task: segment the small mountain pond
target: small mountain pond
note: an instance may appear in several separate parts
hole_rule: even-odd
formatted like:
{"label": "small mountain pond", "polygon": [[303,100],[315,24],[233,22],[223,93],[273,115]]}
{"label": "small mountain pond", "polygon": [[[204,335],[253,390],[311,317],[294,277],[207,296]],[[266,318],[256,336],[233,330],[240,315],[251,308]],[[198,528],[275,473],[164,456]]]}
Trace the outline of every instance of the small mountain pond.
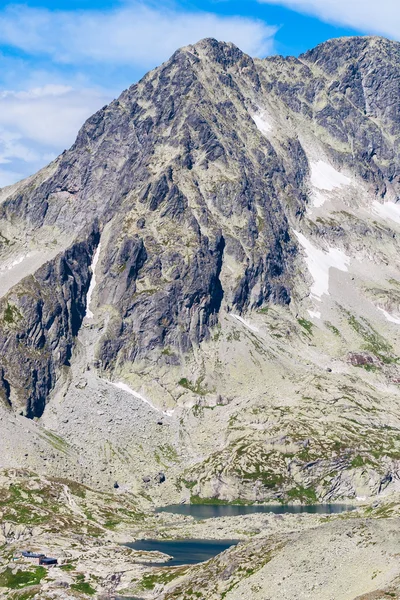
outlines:
{"label": "small mountain pond", "polygon": [[130,548],[139,551],[153,552],[158,551],[173,557],[172,559],[164,563],[146,563],[147,566],[177,566],[195,564],[206,561],[232,546],[237,544],[238,540],[202,540],[197,539],[193,540],[139,540],[135,542],[126,544]]}
{"label": "small mountain pond", "polygon": [[157,513],[165,512],[193,517],[197,519],[205,519],[223,517],[241,516],[259,513],[290,514],[300,514],[304,513],[313,514],[333,514],[355,510],[355,506],[344,504],[327,504],[305,505],[231,505],[183,504],[161,507],[156,510]]}

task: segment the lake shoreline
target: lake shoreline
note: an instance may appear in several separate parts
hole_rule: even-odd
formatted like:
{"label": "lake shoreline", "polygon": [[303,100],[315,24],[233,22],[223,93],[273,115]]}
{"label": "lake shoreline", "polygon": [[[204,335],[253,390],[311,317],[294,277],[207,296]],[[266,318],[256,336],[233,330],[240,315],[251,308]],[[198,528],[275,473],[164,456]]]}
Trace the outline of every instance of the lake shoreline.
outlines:
{"label": "lake shoreline", "polygon": [[322,503],[320,504],[273,504],[265,505],[203,504],[183,504],[171,505],[160,507],[155,510],[155,514],[171,514],[194,518],[201,520],[214,518],[244,516],[258,514],[272,514],[279,515],[290,514],[297,515],[302,514],[329,515],[338,514],[355,510],[357,506],[345,503]]}

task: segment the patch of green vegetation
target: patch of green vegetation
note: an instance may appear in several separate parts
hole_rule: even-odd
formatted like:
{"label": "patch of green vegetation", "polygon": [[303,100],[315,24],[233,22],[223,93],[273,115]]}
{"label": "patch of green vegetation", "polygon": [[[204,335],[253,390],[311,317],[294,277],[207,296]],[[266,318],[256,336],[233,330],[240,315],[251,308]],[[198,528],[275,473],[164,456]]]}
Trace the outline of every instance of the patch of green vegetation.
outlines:
{"label": "patch of green vegetation", "polygon": [[339,224],[335,219],[329,218],[325,218],[317,217],[316,219],[316,223],[318,223],[324,226],[325,227],[330,227],[337,228]]}
{"label": "patch of green vegetation", "polygon": [[0,242],[5,244],[8,245],[10,244],[10,240],[7,238],[1,233],[0,234]]}
{"label": "patch of green vegetation", "polygon": [[180,480],[185,486],[187,488],[191,490],[192,489],[195,487],[197,482],[195,481],[190,481],[183,478],[180,479]]}
{"label": "patch of green vegetation", "polygon": [[4,587],[12,589],[16,589],[40,584],[41,580],[46,576],[47,572],[44,567],[37,567],[34,572],[30,571],[17,570],[14,574],[11,568],[7,567],[0,575],[0,587]]}
{"label": "patch of green vegetation", "polygon": [[236,341],[240,341],[241,338],[240,331],[236,329],[235,329],[229,333],[227,337],[227,341],[231,342],[232,340]]}
{"label": "patch of green vegetation", "polygon": [[7,303],[7,306],[4,312],[4,321],[8,324],[10,325],[15,324],[18,322],[23,318],[22,315],[16,306],[9,303]]}
{"label": "patch of green vegetation", "polygon": [[179,385],[191,391],[195,394],[198,395],[203,396],[207,395],[209,392],[208,388],[202,387],[202,383],[204,379],[204,377],[199,377],[195,383],[192,382],[186,378],[183,378],[179,380],[178,385]]}
{"label": "patch of green vegetation", "polygon": [[46,441],[50,443],[53,447],[54,448],[64,453],[66,453],[69,447],[68,443],[60,436],[48,430],[44,430],[45,437],[42,439],[46,439]]}
{"label": "patch of green vegetation", "polygon": [[173,356],[174,354],[170,348],[171,347],[166,347],[162,350],[161,354],[167,356]]}
{"label": "patch of green vegetation", "polygon": [[83,499],[86,498],[86,492],[89,490],[84,485],[69,479],[59,478],[53,477],[55,478],[49,478],[53,481],[67,486],[72,494]]}
{"label": "patch of green vegetation", "polygon": [[365,318],[361,318],[361,320],[357,320],[356,317],[347,311],[345,311],[347,315],[349,324],[364,340],[364,349],[372,353],[384,363],[387,364],[398,362],[398,358],[392,355],[393,348],[370,324]]}
{"label": "patch of green vegetation", "polygon": [[150,296],[155,294],[156,292],[157,294],[158,289],[154,288],[149,288],[133,294],[133,299],[137,298],[137,297],[145,294],[150,295]]}
{"label": "patch of green vegetation", "polygon": [[162,454],[162,458],[165,459],[170,462],[177,462],[179,458],[176,450],[172,445],[168,444],[164,444],[164,445],[159,446],[159,448]]}
{"label": "patch of green vegetation", "polygon": [[222,500],[218,498],[204,498],[197,495],[192,495],[190,499],[190,504],[201,505],[250,505],[253,503],[239,499],[237,499],[230,501]]}
{"label": "patch of green vegetation", "polygon": [[271,489],[282,486],[285,480],[284,476],[279,473],[275,473],[270,471],[261,471],[260,465],[256,465],[256,470],[253,472],[242,472],[241,476],[244,481],[261,481],[264,487]]}
{"label": "patch of green vegetation", "polygon": [[69,563],[65,564],[64,564],[59,567],[62,570],[67,572],[75,570],[75,566]]}
{"label": "patch of green vegetation", "polygon": [[238,415],[236,414],[232,415],[231,415],[229,419],[229,426],[230,428],[234,426],[237,423],[238,419]]}
{"label": "patch of green vegetation", "polygon": [[178,569],[175,569],[172,571],[165,572],[165,568],[163,572],[155,573],[145,573],[140,584],[143,590],[152,590],[155,586],[160,584],[165,585],[177,578],[181,576],[186,572],[187,568],[186,567]]}
{"label": "patch of green vegetation", "polygon": [[310,504],[317,503],[318,499],[315,490],[312,488],[306,488],[302,486],[297,487],[292,489],[287,492],[287,496],[289,500],[299,500],[303,503]]}
{"label": "patch of green vegetation", "polygon": [[329,321],[325,321],[324,323],[325,325],[334,335],[339,336],[340,336],[340,331],[332,324]]}
{"label": "patch of green vegetation", "polygon": [[389,278],[389,283],[398,287],[400,287],[400,281],[392,278],[390,280]]}
{"label": "patch of green vegetation", "polygon": [[89,583],[85,581],[85,578],[83,574],[79,574],[76,578],[76,583],[75,583],[71,585],[71,589],[89,595],[93,595],[97,592],[96,591]]}
{"label": "patch of green vegetation", "polygon": [[[22,489],[16,485],[10,485],[8,489],[3,491],[0,496],[0,502],[2,509],[2,519],[21,524],[38,525],[47,521],[49,517],[49,512],[47,502],[43,502],[43,495],[41,495],[40,504],[37,500],[37,496],[33,491]],[[43,494],[43,490],[39,491]]]}
{"label": "patch of green vegetation", "polygon": [[313,335],[312,331],[313,329],[313,324],[309,321],[305,319],[301,318],[297,320],[299,324],[299,325],[305,329],[309,335]]}
{"label": "patch of green vegetation", "polygon": [[30,600],[36,596],[37,598],[40,591],[40,587],[30,587],[30,589],[22,592],[17,592],[7,596],[8,600]]}
{"label": "patch of green vegetation", "polygon": [[220,338],[222,334],[222,331],[220,323],[219,322],[215,328],[215,332],[213,337],[213,341],[218,341]]}
{"label": "patch of green vegetation", "polygon": [[121,522],[120,520],[112,519],[110,520],[106,520],[108,521],[104,522],[104,527],[105,527],[112,530],[116,528],[117,526],[121,524]]}
{"label": "patch of green vegetation", "polygon": [[364,466],[365,462],[364,463],[364,459],[362,456],[358,455],[359,456],[354,457],[351,462],[351,466],[352,468],[356,468]]}
{"label": "patch of green vegetation", "polygon": [[201,418],[203,416],[204,412],[204,407],[199,404],[195,404],[192,408],[193,415],[197,418]]}
{"label": "patch of green vegetation", "polygon": [[87,519],[91,521],[95,521],[95,519],[92,513],[88,509],[84,508],[83,511]]}
{"label": "patch of green vegetation", "polygon": [[263,314],[267,314],[270,309],[270,307],[264,307],[260,309],[256,312]]}
{"label": "patch of green vegetation", "polygon": [[361,368],[369,372],[375,372],[380,371],[380,367],[376,365],[370,363],[366,363],[364,364],[360,364],[352,365],[358,368]]}

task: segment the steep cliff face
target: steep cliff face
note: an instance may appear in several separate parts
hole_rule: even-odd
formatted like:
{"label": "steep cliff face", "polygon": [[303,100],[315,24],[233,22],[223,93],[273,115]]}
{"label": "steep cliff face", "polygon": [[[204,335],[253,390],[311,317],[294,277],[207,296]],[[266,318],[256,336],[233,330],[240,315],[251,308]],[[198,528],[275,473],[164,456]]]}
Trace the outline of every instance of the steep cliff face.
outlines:
{"label": "steep cliff face", "polygon": [[[112,397],[112,384],[125,385],[125,393],[172,418],[170,434],[151,434],[164,449],[173,442],[175,459],[168,462],[173,482],[183,476],[195,495],[257,499],[294,496],[311,487],[317,497],[378,493],[398,477],[400,430],[398,420],[398,327],[400,320],[399,269],[399,142],[400,44],[377,38],[349,38],[330,41],[297,58],[252,59],[234,46],[209,39],[183,49],[85,122],[73,147],[36,176],[0,192],[0,295],[1,396],[5,404],[32,417],[41,415],[50,397],[54,408],[44,413],[43,421],[86,451],[87,445],[93,446],[93,462],[103,443],[123,446],[137,466],[120,465],[124,477],[141,481],[145,464],[157,468],[156,450],[132,439],[133,421],[122,424],[117,432],[92,418],[84,431],[68,422],[68,411],[83,405],[95,415],[94,388],[100,397]],[[184,486],[180,480],[170,492],[172,501]],[[61,403],[53,388],[64,383]],[[120,396],[113,410],[130,404]],[[367,443],[380,449],[374,458]]]}
{"label": "steep cliff face", "polygon": [[84,241],[76,242],[53,260],[46,263],[33,274],[25,278],[8,292],[0,301],[0,313],[2,317],[0,328],[0,350],[2,357],[0,388],[0,396],[4,402],[16,410],[22,410],[27,417],[41,416],[50,392],[54,386],[62,368],[69,366],[73,350],[73,342],[78,333],[86,311],[86,298],[90,280],[89,270],[91,259],[98,236],[98,231],[93,230]]}

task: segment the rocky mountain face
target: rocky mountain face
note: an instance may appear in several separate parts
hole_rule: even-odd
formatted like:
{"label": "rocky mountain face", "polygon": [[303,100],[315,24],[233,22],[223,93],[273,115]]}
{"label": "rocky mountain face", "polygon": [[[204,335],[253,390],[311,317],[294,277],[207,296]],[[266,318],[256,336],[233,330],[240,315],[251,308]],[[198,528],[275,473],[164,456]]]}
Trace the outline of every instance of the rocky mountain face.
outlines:
{"label": "rocky mountain face", "polygon": [[[85,122],[74,145],[40,173],[0,192],[0,394],[5,423],[10,412],[40,419],[36,428],[57,434],[56,453],[46,468],[58,472],[68,452],[76,478],[107,486],[117,477],[136,490],[148,488],[155,501],[216,497],[225,500],[301,499],[334,498],[379,494],[398,485],[400,452],[399,339],[400,312],[399,241],[400,44],[379,38],[348,38],[329,41],[297,58],[252,59],[231,44],[208,39],[183,49]],[[37,449],[26,458],[28,467],[37,467]],[[159,470],[167,477],[161,489]]]}

